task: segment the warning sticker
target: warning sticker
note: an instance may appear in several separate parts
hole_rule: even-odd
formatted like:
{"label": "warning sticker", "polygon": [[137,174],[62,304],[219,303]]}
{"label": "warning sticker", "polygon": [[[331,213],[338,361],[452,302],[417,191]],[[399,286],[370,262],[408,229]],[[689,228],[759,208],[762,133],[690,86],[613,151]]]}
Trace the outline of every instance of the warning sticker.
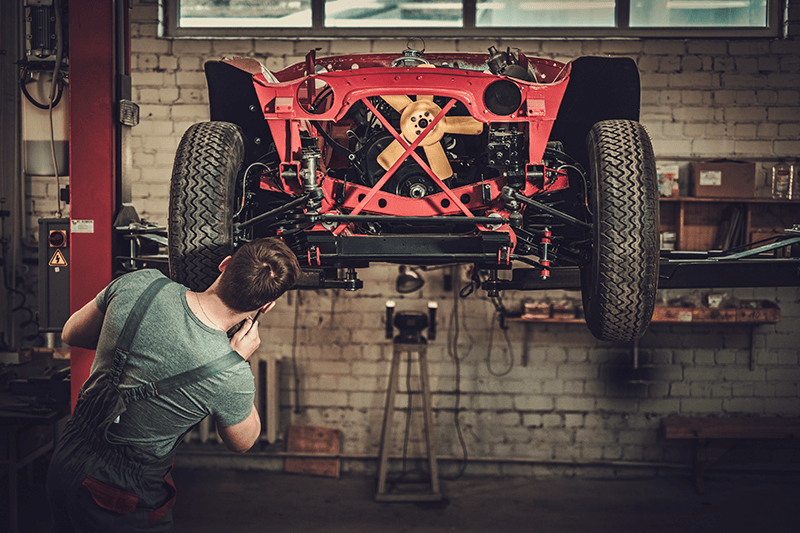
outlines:
{"label": "warning sticker", "polygon": [[58,267],[62,267],[69,266],[61,250],[56,250],[49,262],[49,266]]}

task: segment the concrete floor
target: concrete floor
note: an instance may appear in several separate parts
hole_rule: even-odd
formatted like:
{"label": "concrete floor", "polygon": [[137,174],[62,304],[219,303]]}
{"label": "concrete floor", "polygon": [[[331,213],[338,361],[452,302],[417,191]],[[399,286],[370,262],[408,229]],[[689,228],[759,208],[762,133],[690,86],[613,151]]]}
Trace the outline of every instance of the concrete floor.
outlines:
{"label": "concrete floor", "polygon": [[[176,469],[174,476],[179,492],[174,512],[177,533],[261,532],[348,533],[518,532],[569,533],[633,532],[661,533],[800,532],[800,483],[796,477],[774,477],[764,481],[709,481],[705,495],[698,495],[687,477],[605,481],[601,480],[470,477],[442,482],[443,501],[438,503],[376,503],[373,498],[374,478],[353,475],[334,479],[255,471]],[[42,465],[34,470],[34,486],[21,482],[20,533],[47,531],[48,517],[42,484]],[[0,531],[7,530],[7,510],[0,511]]]}

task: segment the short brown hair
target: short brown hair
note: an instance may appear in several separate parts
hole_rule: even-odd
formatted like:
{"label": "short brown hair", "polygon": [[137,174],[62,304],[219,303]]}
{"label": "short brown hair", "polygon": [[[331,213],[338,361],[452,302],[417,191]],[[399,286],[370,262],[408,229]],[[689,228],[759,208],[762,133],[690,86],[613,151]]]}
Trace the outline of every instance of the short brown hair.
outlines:
{"label": "short brown hair", "polygon": [[218,293],[223,302],[230,308],[238,312],[252,311],[278,299],[283,293],[293,287],[300,272],[299,264],[295,255],[281,239],[276,237],[255,239],[245,244],[236,251],[221,276]]}

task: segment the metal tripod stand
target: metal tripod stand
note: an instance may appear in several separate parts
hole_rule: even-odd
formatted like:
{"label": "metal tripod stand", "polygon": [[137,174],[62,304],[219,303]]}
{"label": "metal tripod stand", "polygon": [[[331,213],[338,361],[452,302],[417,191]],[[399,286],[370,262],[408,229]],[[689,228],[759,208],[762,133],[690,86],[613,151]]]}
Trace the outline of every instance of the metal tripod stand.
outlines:
{"label": "metal tripod stand", "polygon": [[[435,431],[433,420],[430,385],[427,362],[427,341],[420,332],[427,327],[429,331],[429,337],[435,336],[435,308],[429,304],[429,316],[422,313],[397,313],[394,324],[400,329],[400,335],[394,338],[394,344],[383,423],[381,433],[377,489],[375,497],[376,501],[385,502],[438,501],[443,498],[440,490],[436,452]],[[389,468],[389,450],[391,446],[393,433],[393,417],[395,410],[395,402],[399,384],[400,360],[407,356],[410,367],[413,353],[417,355],[422,396],[426,454],[430,475],[430,483],[425,490],[409,490],[392,493],[387,483],[387,476]],[[387,336],[391,339],[393,306],[387,305]],[[400,483],[396,483],[394,488],[399,488]],[[428,316],[432,317],[429,325]]]}

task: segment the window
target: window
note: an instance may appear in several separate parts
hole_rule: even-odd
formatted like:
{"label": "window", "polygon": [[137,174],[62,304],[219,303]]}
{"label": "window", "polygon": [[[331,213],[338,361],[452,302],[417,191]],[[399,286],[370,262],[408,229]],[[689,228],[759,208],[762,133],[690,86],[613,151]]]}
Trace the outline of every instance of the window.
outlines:
{"label": "window", "polygon": [[781,2],[776,0],[427,0],[166,0],[166,33],[172,37],[193,36],[378,37],[382,36],[423,37],[435,36],[516,37],[700,37],[717,36],[721,37],[774,36],[778,34]]}

